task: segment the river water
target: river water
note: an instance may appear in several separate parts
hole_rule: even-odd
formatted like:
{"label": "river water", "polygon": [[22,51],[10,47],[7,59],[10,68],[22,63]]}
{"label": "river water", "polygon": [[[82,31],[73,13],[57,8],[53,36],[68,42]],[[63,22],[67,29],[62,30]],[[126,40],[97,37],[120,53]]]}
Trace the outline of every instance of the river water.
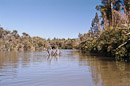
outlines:
{"label": "river water", "polygon": [[53,57],[48,57],[46,52],[0,52],[0,86],[130,86],[130,65],[129,63],[117,62],[113,59],[108,57],[100,57],[88,55],[84,55],[77,51],[71,50],[61,50],[62,53],[61,56]]}

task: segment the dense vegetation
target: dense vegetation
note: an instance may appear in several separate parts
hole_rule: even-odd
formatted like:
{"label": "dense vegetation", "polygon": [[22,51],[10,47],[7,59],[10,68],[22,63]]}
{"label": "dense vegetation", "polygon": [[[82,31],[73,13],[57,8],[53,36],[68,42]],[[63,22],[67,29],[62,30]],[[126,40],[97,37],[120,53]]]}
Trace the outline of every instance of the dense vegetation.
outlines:
{"label": "dense vegetation", "polygon": [[50,45],[50,46],[54,47],[52,46],[57,47],[60,49],[78,49],[79,48],[79,44],[80,40],[78,38],[72,39],[68,38],[67,40],[63,38],[64,39],[59,39],[53,38],[55,39],[49,40],[48,41]]}
{"label": "dense vegetation", "polygon": [[23,31],[22,36],[19,35],[17,30],[13,30],[12,32],[7,30],[4,30],[1,26],[0,28],[0,50],[3,51],[31,51],[42,50],[46,50],[48,48],[53,47],[57,47],[61,49],[77,49],[79,44],[79,39],[57,39],[55,38],[51,40],[49,38],[48,40],[38,37],[34,37],[28,36],[30,35],[24,32]]}
{"label": "dense vegetation", "polygon": [[[117,60],[125,61],[129,61],[130,59],[130,0],[102,0],[102,5],[95,6],[97,7],[95,8],[101,12],[101,19],[100,21],[97,12],[96,15],[94,19],[92,21],[92,26],[89,31],[88,33],[83,34],[79,34],[79,37],[82,42],[80,44],[80,48],[83,52],[90,51],[92,53],[98,53],[100,55],[107,56],[111,56],[116,57]],[[100,22],[101,20],[101,24]]]}

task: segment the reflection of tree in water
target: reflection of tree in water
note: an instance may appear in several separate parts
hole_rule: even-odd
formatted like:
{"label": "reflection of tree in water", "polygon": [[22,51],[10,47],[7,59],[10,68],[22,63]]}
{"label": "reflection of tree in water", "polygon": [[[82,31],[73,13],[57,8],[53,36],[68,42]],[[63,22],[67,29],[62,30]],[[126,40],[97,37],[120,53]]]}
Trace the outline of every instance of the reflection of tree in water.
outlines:
{"label": "reflection of tree in water", "polygon": [[32,52],[33,53],[29,52],[0,52],[0,77],[2,78],[3,75],[3,78],[15,77],[17,73],[19,68],[25,68],[30,67],[31,63],[39,62],[44,61],[46,60],[42,60],[45,58],[43,58],[43,54],[38,53],[40,52],[36,53]]}
{"label": "reflection of tree in water", "polygon": [[18,61],[19,57],[18,59],[19,56],[19,53],[17,52],[0,52],[0,69],[2,69],[2,67],[10,65],[12,68],[16,68],[17,66]]}
{"label": "reflection of tree in water", "polygon": [[81,61],[85,60],[87,64],[87,66],[91,67],[90,68],[90,72],[91,70],[93,80],[95,84],[95,86],[130,86],[130,64],[127,63],[117,62],[113,60],[106,57],[102,57],[90,56],[86,56],[80,55],[80,57],[79,61]]}
{"label": "reflection of tree in water", "polygon": [[28,64],[29,62],[30,64],[30,58],[31,58],[33,57],[29,55],[31,54],[25,53],[21,53],[23,52],[19,53],[21,52],[0,52],[0,69],[4,68],[2,67],[8,68],[6,67],[14,68],[18,68],[18,66],[26,67]]}
{"label": "reflection of tree in water", "polygon": [[6,79],[7,77],[10,78],[16,77],[17,71],[18,70],[14,69],[18,67],[18,63],[17,65],[18,61],[19,57],[18,59],[19,53],[15,52],[0,52],[0,77],[1,79],[0,80]]}

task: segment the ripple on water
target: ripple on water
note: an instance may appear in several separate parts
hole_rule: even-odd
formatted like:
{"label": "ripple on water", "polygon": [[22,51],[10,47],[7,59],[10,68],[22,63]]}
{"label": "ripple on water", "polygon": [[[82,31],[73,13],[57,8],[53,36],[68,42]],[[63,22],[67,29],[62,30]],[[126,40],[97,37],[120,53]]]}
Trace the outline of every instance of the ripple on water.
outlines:
{"label": "ripple on water", "polygon": [[0,61],[0,86],[130,86],[130,64],[115,62],[113,59],[88,55],[83,55],[77,51],[71,50],[61,50],[62,54],[61,56],[55,57],[48,57],[46,52],[12,52],[0,53],[1,54]]}

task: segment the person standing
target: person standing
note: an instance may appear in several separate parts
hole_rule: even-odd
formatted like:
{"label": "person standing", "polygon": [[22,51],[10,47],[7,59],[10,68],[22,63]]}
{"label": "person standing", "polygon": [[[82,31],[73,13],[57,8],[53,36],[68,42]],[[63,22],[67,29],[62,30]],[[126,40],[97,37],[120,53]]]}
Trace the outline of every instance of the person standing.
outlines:
{"label": "person standing", "polygon": [[58,48],[56,48],[55,51],[55,55],[60,55],[60,52]]}

